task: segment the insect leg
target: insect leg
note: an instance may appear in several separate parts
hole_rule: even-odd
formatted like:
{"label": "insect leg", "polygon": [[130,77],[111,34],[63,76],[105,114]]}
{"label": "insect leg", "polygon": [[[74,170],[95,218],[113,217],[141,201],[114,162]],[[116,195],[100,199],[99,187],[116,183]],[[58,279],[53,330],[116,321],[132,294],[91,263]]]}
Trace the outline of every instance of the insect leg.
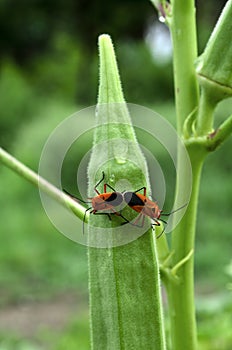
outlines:
{"label": "insect leg", "polygon": [[95,215],[107,215],[108,216],[110,221],[112,220],[111,217],[111,213],[95,212],[92,213]]}
{"label": "insect leg", "polygon": [[[159,221],[165,222],[163,223],[167,224],[168,223],[162,220],[160,218],[158,222],[158,220],[154,219],[155,222],[152,224],[152,229],[154,225],[155,226],[160,226],[160,225]],[[156,235],[156,239],[160,238],[164,232],[165,231],[165,227],[163,227],[163,229],[161,233],[157,236]]]}
{"label": "insect leg", "polygon": [[126,222],[122,223],[122,225],[128,223],[130,223],[130,221],[124,217],[121,213],[122,212],[115,212],[115,215],[122,217],[125,221]]}
{"label": "insect leg", "polygon": [[84,234],[84,227],[85,223],[86,213],[90,210],[91,210],[90,213],[94,212],[95,211],[91,208],[93,207],[90,207],[86,209],[83,220],[83,225],[82,223],[83,226],[82,228],[83,232],[83,236]]}
{"label": "insect leg", "polygon": [[104,193],[108,192],[107,191],[106,188],[108,187],[114,192],[116,192],[114,188],[108,184],[106,182],[104,185]]}
{"label": "insect leg", "polygon": [[125,220],[125,223],[122,223],[122,225],[128,223],[130,223],[130,221],[124,217],[121,213],[121,212],[122,211],[118,212],[112,207],[111,209],[113,213],[111,213],[121,217]]}
{"label": "insect leg", "polygon": [[105,177],[105,175],[103,171],[102,173],[102,177],[100,181],[95,185],[94,189],[97,194],[100,195],[100,193],[97,189],[97,188],[101,183],[104,179]]}
{"label": "insect leg", "polygon": [[163,220],[164,219],[159,218],[159,222],[160,221],[166,224],[167,224],[167,221]]}
{"label": "insect leg", "polygon": [[91,213],[93,213],[95,215],[106,215],[110,218],[108,219],[111,220],[111,215],[110,213],[106,213],[96,212],[94,209],[93,210],[91,206],[90,208],[86,209],[83,221],[83,236],[84,234],[84,225],[87,211],[91,209],[92,209],[90,212]]}
{"label": "insect leg", "polygon": [[[155,226],[160,226],[160,224],[158,220],[154,219],[152,220],[156,221],[150,225]],[[160,218],[159,220],[161,221]]]}
{"label": "insect leg", "polygon": [[[144,216],[141,212],[136,219],[132,224],[133,225],[139,227],[141,227],[141,229],[144,225],[145,217],[145,214]],[[138,225],[138,223],[141,218],[142,216],[142,221],[141,225]]]}
{"label": "insect leg", "polygon": [[135,191],[134,193],[136,193],[142,190],[144,191],[143,195],[146,196],[146,187],[141,187],[141,188]]}

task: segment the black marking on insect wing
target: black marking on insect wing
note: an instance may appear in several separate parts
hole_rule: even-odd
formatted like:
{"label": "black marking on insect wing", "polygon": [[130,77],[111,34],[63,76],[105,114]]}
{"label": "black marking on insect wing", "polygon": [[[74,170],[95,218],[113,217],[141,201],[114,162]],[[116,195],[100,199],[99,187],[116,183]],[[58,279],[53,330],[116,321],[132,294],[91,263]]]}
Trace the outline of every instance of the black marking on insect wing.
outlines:
{"label": "black marking on insect wing", "polygon": [[143,206],[145,205],[141,198],[137,196],[134,192],[129,192],[129,191],[124,193],[124,199],[127,204],[131,207],[136,206]]}

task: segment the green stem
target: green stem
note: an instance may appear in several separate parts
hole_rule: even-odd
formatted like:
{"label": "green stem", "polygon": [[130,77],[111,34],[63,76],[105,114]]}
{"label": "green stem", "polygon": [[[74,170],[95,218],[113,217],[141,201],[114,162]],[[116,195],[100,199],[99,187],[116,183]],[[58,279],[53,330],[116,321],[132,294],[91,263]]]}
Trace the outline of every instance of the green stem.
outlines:
{"label": "green stem", "polygon": [[213,130],[214,112],[215,106],[216,108],[216,103],[213,103],[208,92],[206,88],[202,88],[199,106],[199,110],[197,120],[197,126],[196,131],[199,136],[205,135],[209,133]]}
{"label": "green stem", "polygon": [[[7,152],[0,147],[0,159],[6,166],[25,179],[46,193],[58,202],[67,207],[67,204],[77,216],[82,220],[83,220],[85,213],[86,209],[79,204],[70,197],[66,195],[56,187],[43,178],[12,156]],[[88,221],[88,216],[86,216],[86,221]]]}
{"label": "green stem", "polygon": [[[204,152],[200,154],[195,148],[193,151],[189,148],[189,153],[192,165],[193,176],[192,193],[191,199],[187,210],[184,217],[172,234],[172,243],[171,250],[173,251],[172,262],[173,271],[177,274],[176,278],[166,279],[166,284],[170,310],[171,324],[171,334],[173,350],[197,350],[197,337],[194,301],[194,281],[193,270],[194,266],[192,253],[194,249],[195,227],[200,178]],[[177,121],[177,129],[179,134],[181,134],[185,120],[198,106],[198,98],[199,93],[198,84],[194,67],[194,62],[197,56],[197,48],[194,0],[172,0],[172,15],[169,21],[173,44],[174,75]],[[177,176],[176,193],[178,197],[178,203],[182,202],[181,193],[188,184],[189,179],[186,179],[186,183],[180,183]],[[184,170],[184,166],[179,149],[177,174]],[[196,157],[194,150],[198,153]]]}
{"label": "green stem", "polygon": [[186,212],[180,223],[172,234],[172,248],[174,252],[172,262],[172,272],[175,272],[175,277],[178,277],[178,284],[171,278],[168,280],[167,289],[170,310],[171,324],[171,331],[173,350],[197,350],[197,335],[195,315],[194,288],[194,261],[192,253],[194,250],[194,244],[196,225],[196,216],[201,172],[204,156],[203,152],[199,158],[194,155],[199,152],[196,146],[189,149],[189,152],[192,164],[193,177],[192,188],[192,196]]}
{"label": "green stem", "polygon": [[172,0],[172,15],[169,21],[173,45],[173,59],[174,71],[175,93],[177,120],[177,128],[179,133],[181,132],[183,124],[187,116],[195,109],[198,104],[198,96],[199,92],[194,65],[194,62],[197,56],[196,24],[195,23],[195,11],[194,0]]}
{"label": "green stem", "polygon": [[191,147],[189,146],[197,145],[203,150],[206,152],[211,152],[218,148],[219,146],[223,144],[223,143],[232,133],[232,115],[226,119],[219,127],[210,133],[209,133],[205,136],[193,136],[191,137],[186,139],[185,142],[186,147]]}
{"label": "green stem", "polygon": [[214,132],[208,135],[206,142],[206,147],[209,151],[213,151],[214,150],[218,147],[230,136],[231,136],[232,130],[232,115],[226,119]]}

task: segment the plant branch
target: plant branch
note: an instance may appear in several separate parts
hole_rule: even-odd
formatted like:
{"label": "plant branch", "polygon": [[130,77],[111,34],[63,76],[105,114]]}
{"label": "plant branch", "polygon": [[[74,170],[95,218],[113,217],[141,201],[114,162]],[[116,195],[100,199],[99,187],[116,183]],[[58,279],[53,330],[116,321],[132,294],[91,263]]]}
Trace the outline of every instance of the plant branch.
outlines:
{"label": "plant branch", "polygon": [[[67,207],[68,206],[75,214],[77,216],[82,220],[84,219],[86,209],[70,197],[53,185],[33,171],[18,160],[12,156],[7,152],[0,147],[0,159],[3,164],[28,181],[40,189],[58,202]],[[86,215],[86,222],[88,222],[88,215]]]}
{"label": "plant branch", "polygon": [[208,135],[205,143],[206,145],[207,150],[212,151],[219,147],[232,133],[232,115],[226,119],[215,131]]}
{"label": "plant branch", "polygon": [[180,268],[181,267],[187,262],[189,261],[193,254],[193,248],[186,256],[185,258],[184,258],[180,261],[173,267],[172,267],[171,271],[172,275],[176,277],[177,276],[177,272]]}
{"label": "plant branch", "polygon": [[216,149],[223,144],[226,140],[232,133],[232,115],[226,119],[219,127],[210,133],[206,136],[195,136],[188,138],[184,140],[186,148],[187,147],[194,146],[194,145],[199,148],[204,152],[205,150],[205,153],[214,151]]}

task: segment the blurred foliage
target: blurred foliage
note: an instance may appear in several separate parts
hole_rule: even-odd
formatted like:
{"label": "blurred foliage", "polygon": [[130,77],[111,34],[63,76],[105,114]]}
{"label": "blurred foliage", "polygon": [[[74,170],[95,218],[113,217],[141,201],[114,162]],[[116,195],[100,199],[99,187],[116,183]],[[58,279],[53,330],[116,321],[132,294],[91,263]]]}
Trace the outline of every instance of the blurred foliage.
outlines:
{"label": "blurred foliage", "polygon": [[61,1],[63,0],[31,0],[29,4],[27,0],[18,1],[14,0],[3,0],[0,5],[0,30],[5,33],[1,38],[1,47],[4,53],[14,56],[17,61],[23,64],[39,52],[47,50],[55,33],[60,32],[65,32],[70,35],[73,39],[78,40],[83,49],[87,52],[91,52],[95,51],[95,46],[98,35],[104,32],[108,32],[115,37],[125,38],[130,37],[136,39],[142,39],[146,17],[151,16],[152,6],[149,1],[115,0],[108,1],[104,0],[99,3],[93,0],[88,1],[82,0],[77,1],[73,0]]}
{"label": "blurred foliage", "polygon": [[56,343],[56,345],[51,349],[54,350],[67,350],[65,349],[74,350],[79,349],[86,350],[84,349],[89,350],[90,349],[89,328],[89,323],[88,314],[84,314],[77,320],[71,321],[67,328],[65,332],[60,336],[58,340],[57,339],[56,335],[54,333],[54,339]]}
{"label": "blurred foliage", "polygon": [[[156,17],[152,4],[148,1],[136,0],[104,0],[99,3],[93,0],[88,1],[82,0],[77,1],[73,0],[34,0],[23,0],[19,2],[16,0],[2,0],[0,3],[0,31],[5,34],[1,37],[0,46],[4,55],[15,57],[16,61],[23,65],[38,54],[49,49],[53,36],[59,32],[68,34],[73,40],[78,41],[85,52],[91,52],[95,51],[95,44],[99,34],[106,32],[113,36],[114,40],[123,39],[142,40],[148,22],[151,17]],[[215,23],[217,17],[226,1],[224,0],[211,1],[196,1],[198,21],[205,21],[209,25]]]}
{"label": "blurred foliage", "polygon": [[34,88],[38,96],[43,96],[45,92],[47,96],[59,99],[71,101],[75,100],[76,91],[79,85],[76,79],[77,76],[79,63],[81,59],[81,54],[73,40],[65,33],[62,33],[55,37],[54,38],[49,53],[45,55],[41,55],[38,59],[31,61],[28,66],[29,70],[26,74],[29,82]]}
{"label": "blurred foliage", "polygon": [[231,334],[232,316],[231,318],[232,309],[231,296],[219,295],[216,297],[208,297],[201,300],[202,304],[201,306],[197,305],[197,319],[199,330],[199,350],[230,350],[232,342],[232,332]]}
{"label": "blurred foliage", "polygon": [[[0,183],[5,185],[0,187],[1,218],[8,218],[1,221],[0,269],[1,303],[17,302],[18,298],[39,298],[43,298],[67,288],[75,289],[77,285],[86,288],[87,278],[86,253],[85,248],[73,243],[59,234],[47,219],[46,214],[42,211],[38,190],[29,185],[8,169],[0,167]],[[40,155],[45,141],[58,122],[74,111],[76,107],[62,105],[57,101],[53,101],[45,110],[36,113],[36,118],[18,132],[18,141],[13,146],[15,155],[33,169],[38,169]]]}
{"label": "blurred foliage", "polygon": [[0,133],[1,145],[10,144],[15,131],[20,124],[25,122],[30,116],[34,114],[34,110],[37,108],[38,104],[36,97],[33,93],[25,78],[23,74],[13,63],[9,61],[4,64],[1,71],[0,88],[0,116],[1,114],[0,123]]}
{"label": "blurred foliage", "polygon": [[129,102],[141,104],[142,103],[153,103],[157,101],[166,101],[174,98],[173,89],[172,70],[171,61],[166,62],[163,64],[154,60],[147,46],[142,42],[131,42],[127,42],[119,43],[116,53],[119,61],[122,68],[120,73],[121,73],[122,84],[124,88],[126,100]]}
{"label": "blurred foliage", "polygon": [[[6,131],[12,130],[12,123],[18,124],[33,116],[32,108],[38,108],[40,98],[54,96],[64,99],[68,98],[79,105],[86,104],[92,104],[96,103],[98,65],[96,44],[98,35],[105,32],[109,33],[117,44],[117,54],[120,61],[122,79],[127,101],[135,103],[153,103],[160,100],[165,101],[173,97],[171,66],[171,61],[161,64],[155,61],[144,41],[144,37],[150,26],[157,21],[157,16],[150,1],[132,0],[104,1],[99,4],[94,1],[76,0],[61,1],[45,0],[20,1],[12,0],[2,0],[0,4],[0,31],[5,34],[0,37],[1,54],[0,59],[1,77],[0,88],[2,104],[1,113],[0,136],[7,139]],[[225,0],[197,2],[197,16],[200,35],[198,40],[201,53]],[[9,120],[9,128],[5,125],[4,120]]]}

